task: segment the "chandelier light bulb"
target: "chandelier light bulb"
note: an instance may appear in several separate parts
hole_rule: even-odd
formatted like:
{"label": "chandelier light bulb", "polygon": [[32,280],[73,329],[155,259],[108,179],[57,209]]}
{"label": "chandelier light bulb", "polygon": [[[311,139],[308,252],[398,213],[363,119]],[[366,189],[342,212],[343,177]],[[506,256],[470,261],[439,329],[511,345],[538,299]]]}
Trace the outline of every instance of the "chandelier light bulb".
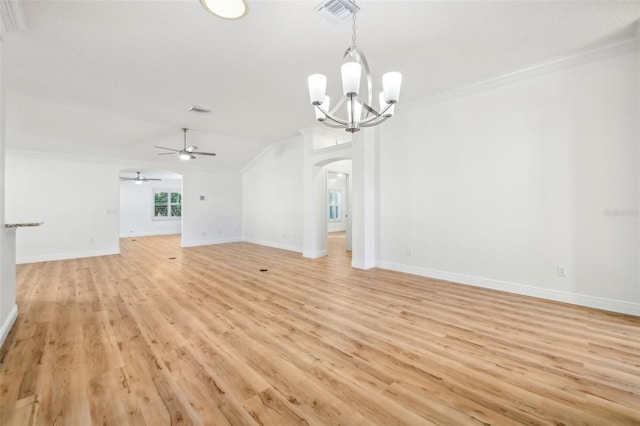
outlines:
{"label": "chandelier light bulb", "polygon": [[[324,111],[329,111],[330,107],[330,97],[325,95],[324,100],[320,106]],[[316,120],[321,121],[327,120],[325,115],[319,108],[315,108],[315,112]]]}
{"label": "chandelier light bulb", "polygon": [[185,160],[183,161],[190,160],[191,156],[189,153],[183,152],[179,155],[180,160]]}
{"label": "chandelier light bulb", "polygon": [[319,74],[313,74],[308,77],[308,85],[310,100],[311,104],[315,105],[319,105],[323,103],[325,99],[327,80],[326,76]]}
{"label": "chandelier light bulb", "polygon": [[384,74],[382,78],[383,82],[383,89],[385,97],[387,103],[397,103],[399,100],[399,96],[402,79],[402,74],[398,72],[389,72]]}
{"label": "chandelier light bulb", "polygon": [[[392,117],[394,113],[395,104],[388,104],[386,101],[385,96],[383,91],[382,90],[379,94],[379,105],[381,114],[385,117]],[[388,106],[388,108],[383,114],[383,112]]]}
{"label": "chandelier light bulb", "polygon": [[341,70],[343,88],[343,92],[345,96],[354,95],[358,95],[359,91],[362,67],[360,63],[354,62],[347,62],[342,65]]}

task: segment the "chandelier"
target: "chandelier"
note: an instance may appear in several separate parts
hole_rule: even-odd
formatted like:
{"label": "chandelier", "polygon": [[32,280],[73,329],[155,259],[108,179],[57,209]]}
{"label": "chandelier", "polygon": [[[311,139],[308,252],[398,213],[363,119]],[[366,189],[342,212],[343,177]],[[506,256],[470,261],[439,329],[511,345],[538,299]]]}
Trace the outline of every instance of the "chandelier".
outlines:
{"label": "chandelier", "polygon": [[[373,109],[373,90],[370,70],[365,56],[356,44],[356,14],[358,9],[354,1],[352,15],[352,44],[346,51],[343,57],[344,62],[341,68],[342,85],[344,97],[330,110],[330,97],[326,95],[327,77],[321,74],[313,74],[308,77],[308,84],[310,100],[315,109],[316,120],[330,127],[337,128],[342,128],[351,133],[359,131],[363,127],[371,127],[379,124],[394,115],[394,106],[398,102],[402,76],[400,72],[389,72],[383,75],[382,80],[383,89],[378,95],[379,111]],[[359,97],[361,76],[364,71],[367,87],[367,102],[362,101]],[[346,118],[340,118],[335,115],[346,103]]]}

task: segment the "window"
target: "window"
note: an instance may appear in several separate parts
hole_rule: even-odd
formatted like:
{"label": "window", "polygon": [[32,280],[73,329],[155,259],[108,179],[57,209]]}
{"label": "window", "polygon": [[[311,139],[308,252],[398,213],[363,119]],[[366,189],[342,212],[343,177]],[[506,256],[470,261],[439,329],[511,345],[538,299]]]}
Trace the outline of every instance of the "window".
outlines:
{"label": "window", "polygon": [[329,192],[329,222],[337,222],[342,220],[341,211],[341,191],[332,189]]}
{"label": "window", "polygon": [[153,220],[169,220],[181,218],[182,208],[182,197],[180,192],[174,192],[166,190],[154,190],[154,213]]}

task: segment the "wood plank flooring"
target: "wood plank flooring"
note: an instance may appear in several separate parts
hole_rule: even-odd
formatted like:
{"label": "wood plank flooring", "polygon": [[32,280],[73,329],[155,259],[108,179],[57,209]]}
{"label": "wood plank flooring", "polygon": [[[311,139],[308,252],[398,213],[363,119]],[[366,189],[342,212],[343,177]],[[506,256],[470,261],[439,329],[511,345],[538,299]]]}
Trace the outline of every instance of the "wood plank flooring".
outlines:
{"label": "wood plank flooring", "polygon": [[366,425],[514,425],[640,425],[640,318],[481,289],[377,269],[366,271],[351,269],[348,255],[309,260],[295,253],[243,243],[180,249],[177,236],[122,239],[122,255],[22,265],[17,268],[19,317],[0,352],[0,425],[95,425]]}

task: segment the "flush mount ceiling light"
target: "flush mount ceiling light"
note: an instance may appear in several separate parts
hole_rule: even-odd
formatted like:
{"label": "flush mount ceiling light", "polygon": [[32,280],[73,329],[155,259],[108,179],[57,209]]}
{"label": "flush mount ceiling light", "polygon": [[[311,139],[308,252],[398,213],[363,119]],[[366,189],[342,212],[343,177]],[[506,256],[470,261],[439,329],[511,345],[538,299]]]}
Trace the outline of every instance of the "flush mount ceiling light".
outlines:
{"label": "flush mount ceiling light", "polygon": [[[342,83],[344,96],[330,111],[330,99],[326,94],[327,77],[321,74],[313,74],[308,77],[308,84],[310,100],[315,109],[316,119],[329,127],[342,128],[351,133],[359,131],[361,127],[371,127],[381,123],[393,115],[395,105],[399,99],[402,76],[400,72],[389,72],[383,75],[382,80],[383,88],[378,97],[380,112],[372,108],[373,94],[371,75],[366,57],[356,44],[356,15],[359,9],[353,1],[352,17],[352,44],[346,51],[343,57],[346,61],[341,68]],[[363,71],[367,82],[367,102],[360,101],[359,96],[361,75]],[[347,119],[339,118],[334,114],[346,103]]]}
{"label": "flush mount ceiling light", "polygon": [[206,10],[219,17],[232,20],[244,17],[248,12],[248,6],[244,0],[200,0],[201,4]]}

